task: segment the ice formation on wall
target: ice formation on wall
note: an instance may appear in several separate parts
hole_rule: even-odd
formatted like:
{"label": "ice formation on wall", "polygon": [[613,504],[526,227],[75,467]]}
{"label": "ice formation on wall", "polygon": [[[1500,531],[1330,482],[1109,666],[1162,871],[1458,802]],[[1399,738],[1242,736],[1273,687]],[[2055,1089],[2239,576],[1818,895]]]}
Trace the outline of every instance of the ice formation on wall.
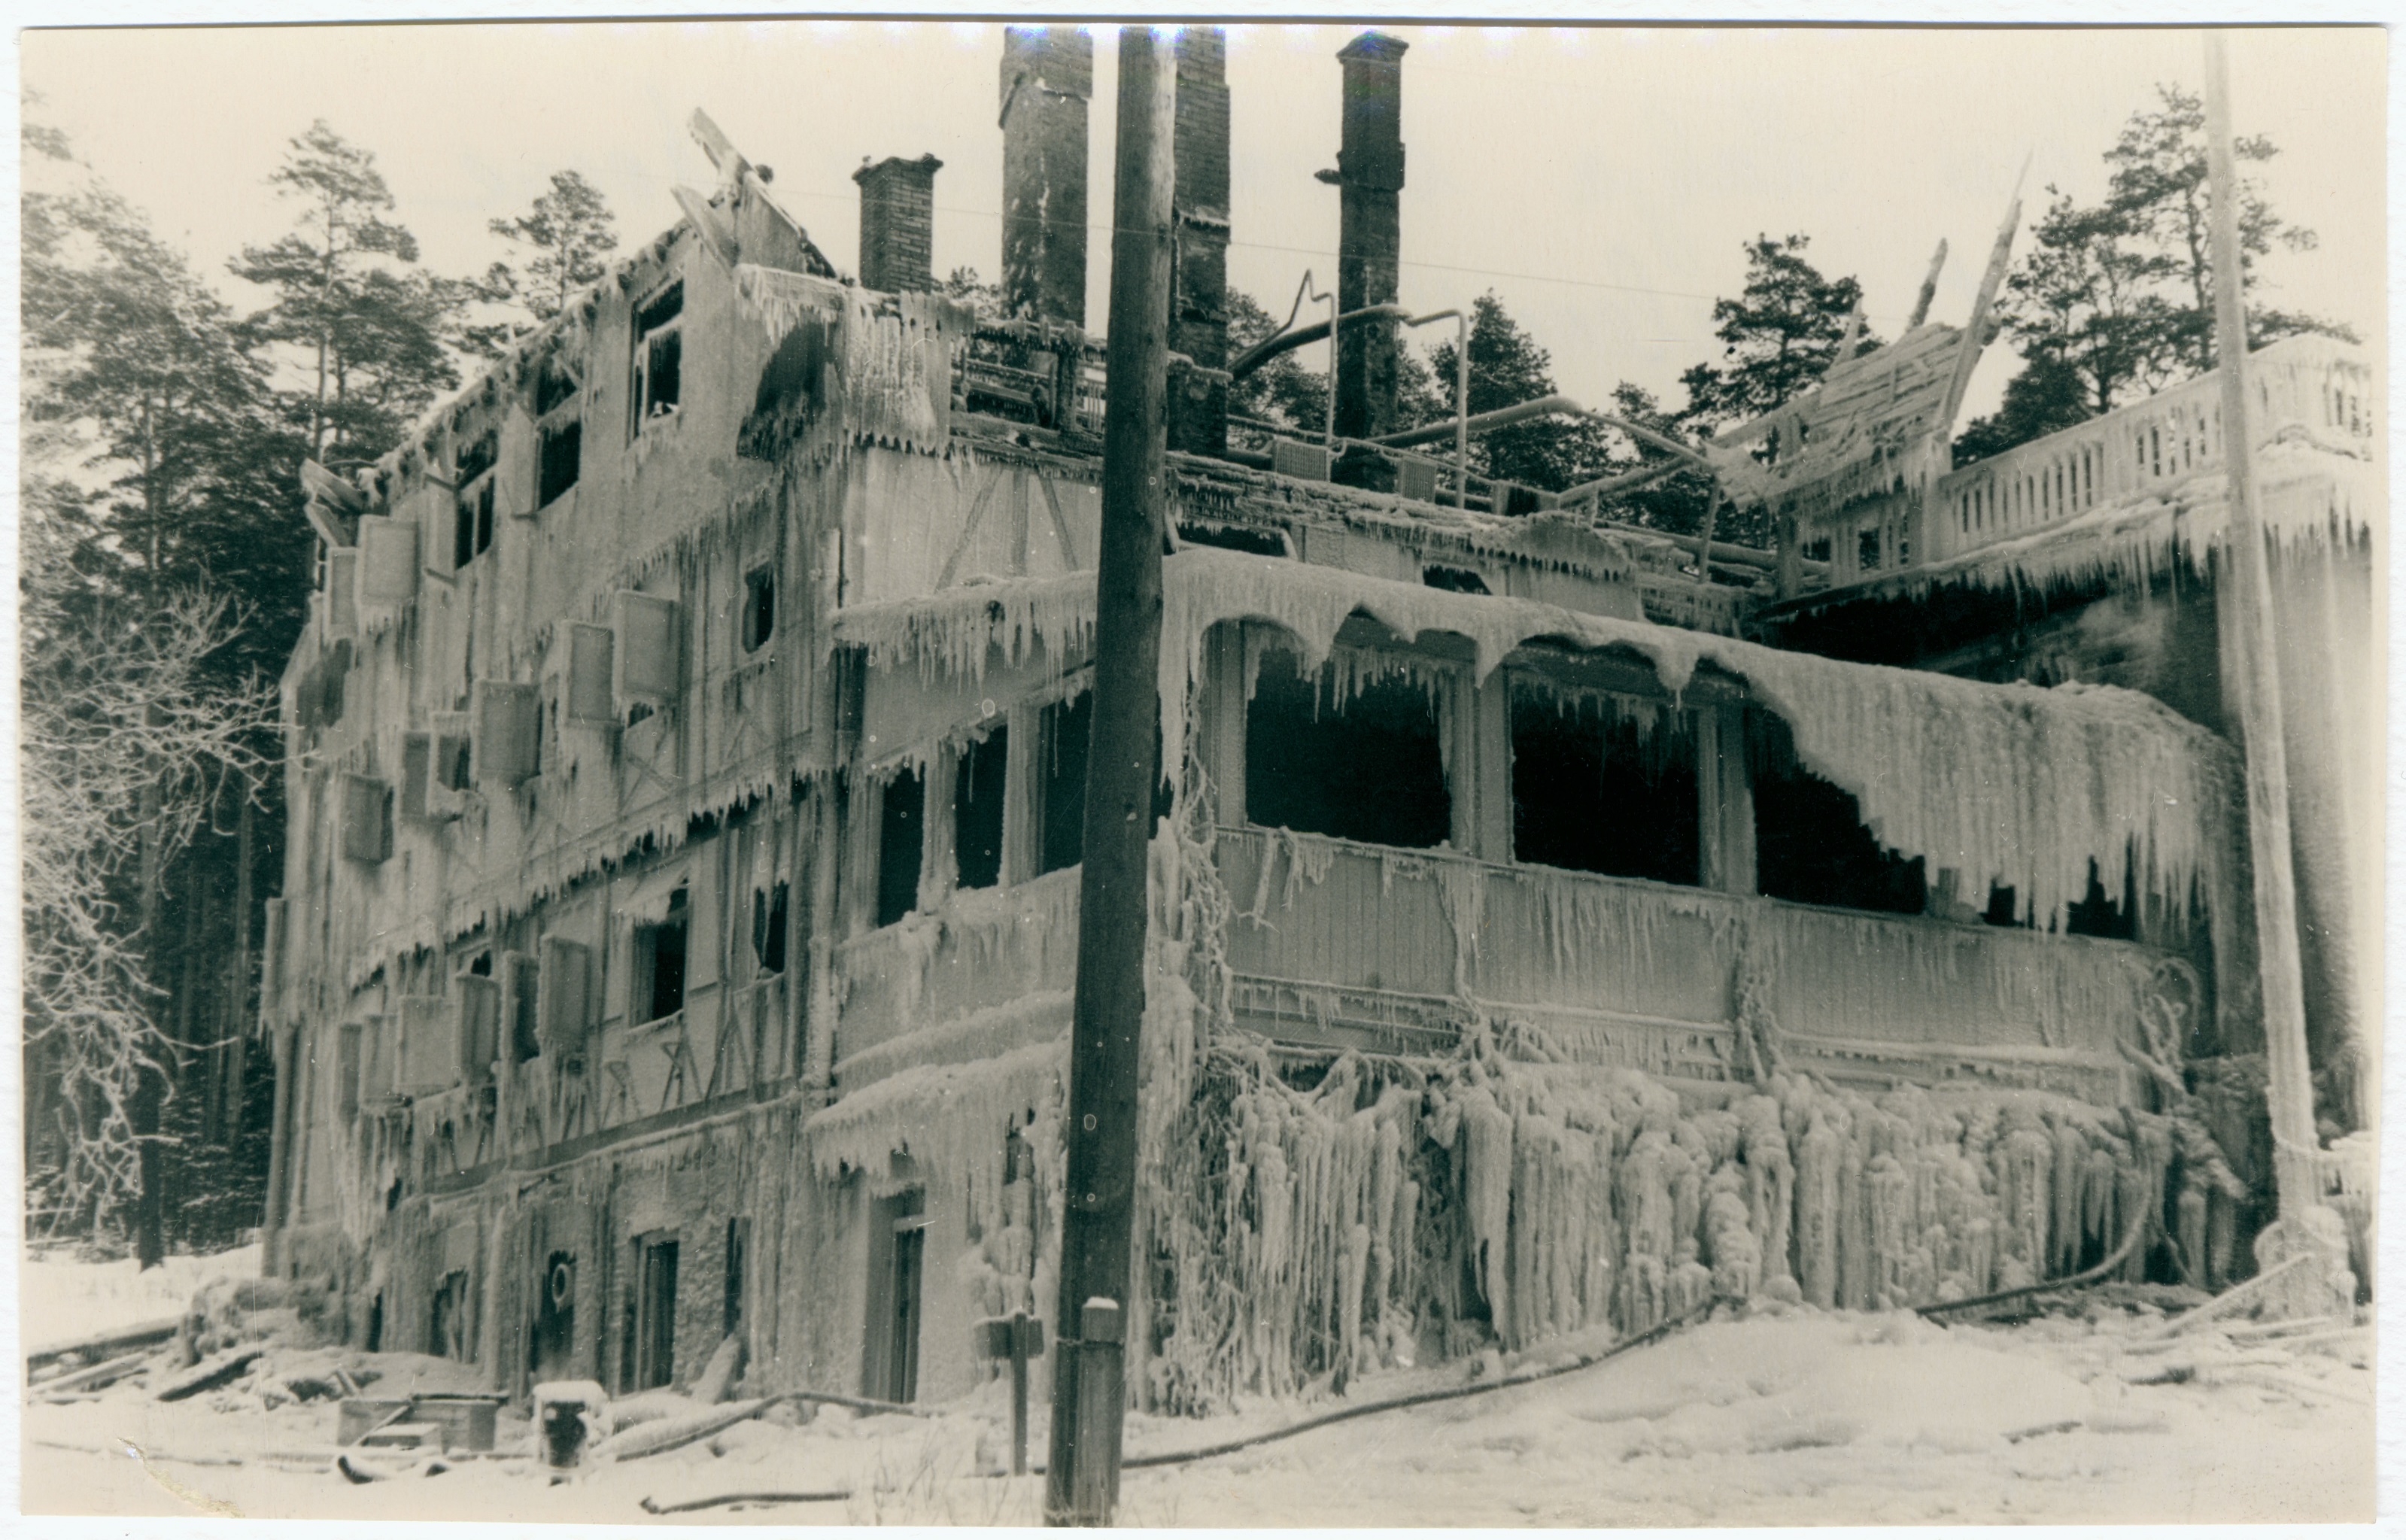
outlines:
{"label": "ice formation on wall", "polygon": [[1198,1085],[1203,1180],[1182,1191],[1182,1223],[1173,1228],[1174,1320],[1149,1380],[1167,1409],[1189,1409],[1244,1393],[1286,1394],[1369,1368],[1494,1342],[1512,1349],[1597,1324],[1634,1335],[1712,1297],[1776,1296],[1846,1308],[1886,1308],[1971,1295],[2073,1271],[2110,1253],[2135,1222],[2150,1226],[2125,1276],[2138,1278],[2179,1209],[2231,1206],[2210,1147],[2176,1146],[2173,1119],[2027,1092],[1852,1091],[1786,1073],[1720,1107],[1698,1106],[1638,1072],[1506,1060],[1474,1031],[1467,1052],[1446,1061],[1341,1057],[1308,1090],[1281,1072],[1266,1045],[1223,1042]]}

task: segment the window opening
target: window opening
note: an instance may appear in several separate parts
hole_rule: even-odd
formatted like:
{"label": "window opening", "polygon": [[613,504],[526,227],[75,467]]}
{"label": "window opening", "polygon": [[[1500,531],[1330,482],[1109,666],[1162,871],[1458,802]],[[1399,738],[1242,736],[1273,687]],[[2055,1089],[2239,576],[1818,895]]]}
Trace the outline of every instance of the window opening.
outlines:
{"label": "window opening", "polygon": [[1881,531],[1876,526],[1860,531],[1858,535],[1858,567],[1861,572],[1876,571],[1881,565]]}
{"label": "window opening", "polygon": [[722,1335],[736,1335],[743,1324],[744,1279],[747,1262],[750,1222],[747,1217],[733,1217],[728,1221],[724,1250],[725,1267]]}
{"label": "window opening", "polygon": [[904,1404],[915,1400],[927,1220],[923,1191],[913,1188],[877,1202],[871,1241],[870,1304],[870,1352],[867,1393],[875,1398]]}
{"label": "window opening", "polygon": [[429,1328],[429,1354],[460,1362],[473,1362],[473,1335],[470,1324],[471,1295],[467,1270],[455,1269],[446,1273],[432,1296]]}
{"label": "window opening", "polygon": [[673,283],[637,311],[635,322],[635,371],[631,399],[636,416],[635,431],[654,419],[675,414],[680,394],[682,282]]}
{"label": "window opening", "polygon": [[1447,591],[1479,595],[1491,594],[1490,586],[1479,572],[1465,569],[1441,565],[1428,565],[1423,568],[1422,577],[1424,586]]}
{"label": "window opening", "polygon": [[642,1236],[634,1241],[636,1287],[630,1304],[624,1369],[621,1378],[626,1392],[670,1386],[673,1373],[678,1243],[674,1238]]}
{"label": "window opening", "polygon": [[686,890],[681,887],[670,896],[667,916],[658,924],[643,926],[638,930],[640,977],[648,979],[641,996],[649,1008],[644,1021],[660,1020],[681,1010],[684,1001],[688,911],[686,905]]}
{"label": "window opening", "polygon": [[1000,880],[1007,771],[1007,728],[999,728],[961,750],[955,785],[955,844],[957,885],[964,888],[995,887]]}
{"label": "window opening", "polygon": [[780,881],[766,892],[755,889],[753,944],[760,973],[766,975],[779,975],[785,970],[788,921],[789,885]]}
{"label": "window opening", "polygon": [[494,481],[491,473],[497,458],[497,433],[489,431],[460,450],[454,467],[454,482],[458,489],[455,503],[454,569],[463,568],[490,547],[493,533]]}
{"label": "window opening", "polygon": [[546,506],[575,486],[581,473],[581,417],[570,417],[561,423],[545,427],[540,433],[538,507]]}
{"label": "window opening", "polygon": [[1092,691],[1086,689],[1071,699],[1047,706],[1040,715],[1039,875],[1075,866],[1083,859],[1083,838],[1088,756],[1092,717]]}
{"label": "window opening", "polygon": [[773,635],[775,616],[775,587],[773,568],[765,565],[747,573],[745,600],[743,605],[742,643],[745,652],[756,651]]}
{"label": "window opening", "polygon": [[1277,648],[1263,654],[1247,715],[1246,778],[1248,810],[1253,824],[1405,848],[1429,848],[1444,843],[1451,834],[1451,800],[1442,761],[1437,709],[1423,680],[1393,676],[1366,683],[1348,697],[1332,665],[1307,678],[1293,653]]}
{"label": "window opening", "polygon": [[880,927],[896,923],[916,908],[924,847],[925,775],[915,768],[897,774],[885,784],[881,813],[877,897],[875,924]]}
{"label": "window opening", "polygon": [[1277,532],[1233,527],[1182,522],[1177,525],[1177,536],[1183,544],[1214,547],[1275,558],[1287,558],[1290,553],[1284,539]]}
{"label": "window opening", "polygon": [[1523,684],[1511,697],[1511,785],[1514,853],[1519,861],[1574,870],[1691,885],[1702,879],[1697,744],[1689,713],[1630,697],[1560,694]]}
{"label": "window opening", "polygon": [[1883,847],[1861,820],[1857,798],[1798,762],[1788,725],[1768,713],[1751,712],[1756,820],[1758,887],[1767,897],[1807,904],[1912,914],[1927,912],[1927,889],[1923,861]]}

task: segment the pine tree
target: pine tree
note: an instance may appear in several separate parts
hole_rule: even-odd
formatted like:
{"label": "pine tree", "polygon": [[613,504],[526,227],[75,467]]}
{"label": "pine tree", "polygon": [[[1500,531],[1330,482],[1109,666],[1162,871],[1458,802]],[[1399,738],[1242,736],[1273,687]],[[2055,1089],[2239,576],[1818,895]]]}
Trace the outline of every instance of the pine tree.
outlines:
{"label": "pine tree", "polygon": [[[549,178],[550,191],[536,197],[526,213],[489,220],[488,232],[531,249],[522,273],[506,262],[494,262],[474,289],[478,299],[515,306],[538,325],[556,318],[573,294],[606,276],[608,255],[617,247],[615,219],[599,190],[572,169],[554,172]],[[473,351],[490,354],[525,328],[515,323],[505,322],[463,331],[463,339]]]}
{"label": "pine tree", "polygon": [[[1828,279],[1804,256],[1810,237],[1794,233],[1782,239],[1762,234],[1747,245],[1747,277],[1739,298],[1716,300],[1713,311],[1716,335],[1724,346],[1720,363],[1698,363],[1680,376],[1690,402],[1681,417],[1697,426],[1715,429],[1756,417],[1813,389],[1834,360],[1850,314],[1861,301],[1861,289],[1854,276]],[[1858,354],[1880,345],[1867,327],[1859,333]]]}
{"label": "pine tree", "polygon": [[[1585,420],[1554,416],[1491,431],[1471,442],[1474,473],[1547,490],[1559,490],[1604,473],[1610,460],[1604,430]],[[1514,321],[1492,290],[1474,301],[1468,336],[1468,413],[1474,417],[1556,394],[1549,353]],[[1455,344],[1449,339],[1430,348],[1426,373],[1432,382],[1444,382],[1446,398],[1455,375]],[[1434,416],[1451,416],[1451,400]]]}
{"label": "pine tree", "polygon": [[[2214,367],[2214,281],[2208,247],[2211,209],[2201,99],[2175,86],[2158,86],[2157,105],[2134,112],[2103,157],[2109,170],[2106,196],[2086,206],[2051,186],[2049,208],[2033,229],[2031,248],[2008,279],[2000,313],[2023,363],[1997,413],[1968,424],[1955,445],[1958,464],[2005,450],[2193,377]],[[2316,236],[2274,214],[2255,180],[2241,180],[2238,215],[2244,283],[2254,288],[2258,261],[2278,249],[2311,250]],[[2254,346],[2303,332],[2354,338],[2349,329],[2317,318],[2251,303],[2247,327]],[[2268,137],[2243,135],[2233,142],[2235,162],[2260,164],[2278,153]]]}
{"label": "pine tree", "polygon": [[417,270],[418,246],[408,229],[384,217],[395,202],[371,153],[352,146],[321,120],[289,144],[288,154],[268,181],[300,206],[295,231],[268,245],[246,247],[232,268],[236,276],[275,291],[276,300],[250,321],[255,336],[296,352],[304,383],[282,393],[289,416],[320,462],[370,461],[394,444],[410,419],[460,379],[446,342],[470,292],[467,286]]}

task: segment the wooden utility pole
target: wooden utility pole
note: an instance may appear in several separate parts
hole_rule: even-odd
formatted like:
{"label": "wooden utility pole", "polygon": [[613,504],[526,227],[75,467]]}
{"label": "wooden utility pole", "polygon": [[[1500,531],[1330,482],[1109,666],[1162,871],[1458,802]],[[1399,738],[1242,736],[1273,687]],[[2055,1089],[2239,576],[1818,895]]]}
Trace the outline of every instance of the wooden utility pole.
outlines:
{"label": "wooden utility pole", "polygon": [[1146,26],[1120,29],[1112,256],[1093,713],[1085,809],[1066,1161],[1066,1191],[1045,1513],[1051,1525],[1108,1525],[1116,1498],[1124,1395],[1118,1323],[1126,1318],[1135,1185],[1152,804],[1159,774],[1156,704],[1165,531],[1168,328],[1172,237],[1176,72],[1166,41]]}
{"label": "wooden utility pole", "polygon": [[[2253,473],[2243,288],[2224,34],[2206,33],[2205,130],[2211,198],[2210,227],[2223,445],[2229,485],[2227,567],[2221,599],[2232,611],[2223,632],[2234,678],[2244,754],[2247,810],[2279,1221],[2258,1244],[2259,1262],[2268,1264],[2328,1242],[2338,1216],[2322,1206],[2297,920],[2286,742],[2267,558]],[[2301,1281],[2300,1309],[2328,1308],[2310,1278]],[[2336,1237],[2340,1266],[2344,1268],[2344,1232]],[[2327,1279],[2328,1270],[2302,1269]]]}

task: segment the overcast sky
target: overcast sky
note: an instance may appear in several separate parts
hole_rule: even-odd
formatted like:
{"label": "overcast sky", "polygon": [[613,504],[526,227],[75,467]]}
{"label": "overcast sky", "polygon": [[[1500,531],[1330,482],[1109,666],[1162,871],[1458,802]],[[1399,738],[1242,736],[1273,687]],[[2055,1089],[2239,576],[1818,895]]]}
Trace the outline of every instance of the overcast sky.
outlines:
{"label": "overcast sky", "polygon": [[[1933,317],[1960,323],[2024,155],[2031,156],[2023,247],[2051,182],[2086,200],[2102,191],[2102,151],[2159,81],[2201,82],[2201,36],[2193,32],[1405,27],[1404,98],[1403,301],[1425,308],[1463,304],[1490,287],[1550,351],[1559,386],[1592,403],[1629,378],[1677,403],[1680,370],[1714,353],[1709,304],[1742,284],[1742,242],[1758,233],[1806,233],[1822,271],[1862,279],[1875,329],[1894,335],[1940,236],[1952,246]],[[29,114],[67,131],[83,156],[245,305],[258,300],[221,274],[239,245],[274,238],[290,219],[264,182],[288,140],[319,116],[376,156],[432,268],[464,276],[508,253],[485,221],[524,208],[556,168],[574,167],[604,190],[629,249],[674,221],[673,183],[708,186],[712,171],[684,125],[700,106],[753,161],[775,167],[774,192],[842,270],[857,265],[856,167],[865,156],[939,155],[935,265],[997,276],[999,238],[998,25],[985,23],[663,21],[22,33]],[[2320,248],[2269,263],[2276,303],[2352,321],[2370,341],[2383,337],[2385,36],[2377,29],[2296,29],[2238,34],[2230,52],[2238,128],[2270,134],[2284,152],[2263,174],[2277,209],[2320,233]],[[1253,25],[1231,29],[1233,281],[1282,317],[1303,270],[1333,274],[1338,196],[1311,175],[1336,160],[1340,46],[1360,28]],[[1097,28],[1089,325],[1106,316],[1114,38]],[[1985,409],[2013,364],[2001,347],[1984,363],[1970,410]]]}

